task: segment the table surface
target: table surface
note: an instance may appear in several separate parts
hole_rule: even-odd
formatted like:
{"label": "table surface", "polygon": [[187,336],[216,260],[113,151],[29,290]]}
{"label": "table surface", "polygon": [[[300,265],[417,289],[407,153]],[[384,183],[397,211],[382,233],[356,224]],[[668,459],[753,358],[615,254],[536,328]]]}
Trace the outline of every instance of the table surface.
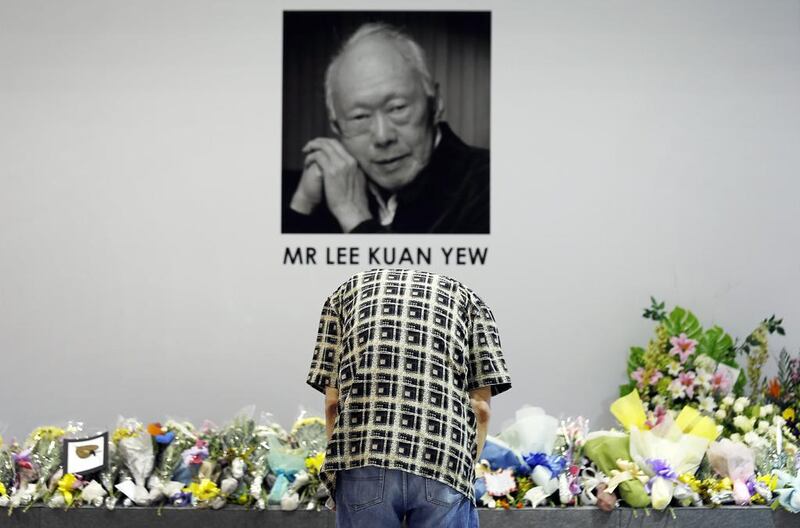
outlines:
{"label": "table surface", "polygon": [[[729,506],[717,508],[676,508],[662,512],[620,508],[608,514],[595,508],[574,507],[509,510],[480,510],[481,528],[549,527],[556,528],[579,527],[644,527],[663,528],[692,527],[713,528],[800,528],[800,514],[795,515],[784,511],[773,511],[767,507],[740,507]],[[0,527],[59,527],[92,528],[102,526],[126,527],[159,526],[180,528],[198,526],[206,528],[225,527],[260,527],[274,525],[283,528],[335,528],[335,515],[330,512],[315,512],[303,511],[287,512],[271,510],[259,511],[232,506],[217,511],[186,508],[144,508],[140,507],[120,508],[114,511],[90,508],[73,509],[68,511],[50,509],[37,504],[26,512],[17,510],[10,517],[5,510],[0,510]]]}

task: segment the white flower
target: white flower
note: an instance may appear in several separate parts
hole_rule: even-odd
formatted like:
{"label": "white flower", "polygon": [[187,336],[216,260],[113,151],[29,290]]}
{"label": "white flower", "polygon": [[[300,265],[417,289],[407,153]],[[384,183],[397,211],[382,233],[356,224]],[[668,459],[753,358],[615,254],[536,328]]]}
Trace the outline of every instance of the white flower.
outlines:
{"label": "white flower", "polygon": [[102,504],[107,493],[105,489],[96,480],[92,480],[89,484],[84,487],[81,493],[81,498],[85,501],[97,507]]}
{"label": "white flower", "polygon": [[714,398],[710,397],[705,397],[700,400],[699,410],[709,413],[715,412],[716,404]]}
{"label": "white flower", "polygon": [[727,406],[731,406],[734,404],[735,400],[733,396],[732,395],[728,395],[723,398],[722,403],[723,405]]}
{"label": "white flower", "polygon": [[767,405],[762,406],[759,413],[761,418],[764,418],[774,413],[774,409],[772,405],[771,404],[767,404]]}
{"label": "white flower", "polygon": [[711,386],[712,374],[706,371],[702,370],[697,371],[696,381],[697,385],[701,387],[707,391],[710,390]]}
{"label": "white flower", "polygon": [[734,417],[733,423],[736,428],[745,433],[752,431],[755,422],[755,418],[748,418],[742,415],[738,415]]}
{"label": "white flower", "polygon": [[666,405],[666,397],[662,395],[658,394],[659,395],[654,396],[651,401],[654,407],[656,407],[660,406],[665,407]]}
{"label": "white flower", "polygon": [[744,435],[744,442],[754,448],[763,448],[768,446],[769,442],[754,432],[750,431]]}
{"label": "white flower", "polygon": [[772,425],[777,426],[783,427],[784,424],[785,426],[786,421],[780,416],[779,415],[775,415],[772,420]]}
{"label": "white flower", "polygon": [[727,416],[727,412],[723,409],[718,409],[715,414],[715,418],[719,421],[724,421]]}
{"label": "white flower", "polygon": [[685,393],[685,390],[679,379],[676,378],[670,383],[668,388],[673,399],[677,399],[683,397]]}
{"label": "white flower", "polygon": [[676,361],[674,361],[668,366],[667,370],[671,377],[677,377],[682,370],[682,367],[680,363]]}
{"label": "white flower", "polygon": [[699,369],[706,370],[704,371],[713,372],[716,368],[716,361],[712,358],[706,354],[701,354],[695,357],[695,366]]}
{"label": "white flower", "polygon": [[716,427],[717,435],[720,436],[724,431],[724,427],[721,425],[717,425]]}
{"label": "white flower", "polygon": [[734,442],[741,442],[742,440],[742,438],[740,434],[738,433],[734,433],[730,435],[730,440]]}
{"label": "white flower", "polygon": [[761,434],[765,434],[769,431],[770,427],[770,423],[765,420],[759,420],[758,423],[757,427],[757,431]]}
{"label": "white flower", "polygon": [[749,404],[749,400],[745,397],[740,397],[734,402],[733,407],[734,412],[738,414],[743,413],[745,409]]}

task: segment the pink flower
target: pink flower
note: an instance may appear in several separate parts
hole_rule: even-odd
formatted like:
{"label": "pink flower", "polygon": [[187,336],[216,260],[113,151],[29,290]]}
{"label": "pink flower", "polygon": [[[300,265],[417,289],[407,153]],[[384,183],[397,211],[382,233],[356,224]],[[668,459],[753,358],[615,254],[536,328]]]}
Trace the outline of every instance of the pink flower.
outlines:
{"label": "pink flower", "polygon": [[671,355],[678,355],[681,364],[685,363],[689,356],[694,353],[697,342],[696,340],[687,338],[686,333],[681,333],[680,336],[670,338],[670,342],[673,346],[669,353]]}
{"label": "pink flower", "polygon": [[659,371],[655,371],[651,376],[649,381],[650,385],[655,385],[663,376],[663,374]]}
{"label": "pink flower", "polygon": [[640,367],[631,373],[631,378],[637,382],[637,387],[641,389],[644,387],[644,367]]}
{"label": "pink flower", "polygon": [[693,371],[689,371],[680,373],[678,378],[679,382],[685,393],[688,398],[693,398],[693,392],[696,382],[695,378],[696,376]]}
{"label": "pink flower", "polygon": [[728,377],[725,372],[716,372],[712,377],[711,382],[712,390],[720,392],[727,392],[731,385],[731,381]]}
{"label": "pink flower", "polygon": [[648,413],[648,418],[645,423],[646,426],[651,429],[655,428],[663,422],[666,416],[666,409],[662,406],[658,405],[653,412]]}

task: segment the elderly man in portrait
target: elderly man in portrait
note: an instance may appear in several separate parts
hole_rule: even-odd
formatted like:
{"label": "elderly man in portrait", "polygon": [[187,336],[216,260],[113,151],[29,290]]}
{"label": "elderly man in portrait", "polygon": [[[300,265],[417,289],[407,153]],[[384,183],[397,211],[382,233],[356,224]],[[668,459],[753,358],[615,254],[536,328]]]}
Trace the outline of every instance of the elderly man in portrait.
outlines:
{"label": "elderly man in portrait", "polygon": [[347,40],[328,66],[325,78],[326,101],[333,138],[317,137],[303,146],[304,170],[284,209],[283,232],[406,233],[489,233],[489,151],[464,144],[443,120],[443,102],[427,66],[423,50],[415,41],[394,27],[383,24],[365,24]]}

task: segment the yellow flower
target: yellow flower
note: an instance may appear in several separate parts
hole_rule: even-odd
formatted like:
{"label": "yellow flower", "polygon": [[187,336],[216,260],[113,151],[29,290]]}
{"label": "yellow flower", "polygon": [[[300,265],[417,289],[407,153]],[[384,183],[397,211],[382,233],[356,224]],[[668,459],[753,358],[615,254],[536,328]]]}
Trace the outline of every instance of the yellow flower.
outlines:
{"label": "yellow flower", "polygon": [[115,430],[112,436],[112,440],[114,444],[118,444],[122,439],[134,437],[138,435],[141,431],[141,426],[137,426],[136,428],[132,429],[125,427],[120,427]]}
{"label": "yellow flower", "polygon": [[320,452],[314,456],[310,456],[306,459],[305,463],[308,470],[311,475],[318,475],[322,466],[324,462],[325,456],[325,452]]}
{"label": "yellow flower", "polygon": [[787,421],[794,421],[796,416],[795,411],[792,407],[785,409],[783,413],[782,412],[782,417]]}
{"label": "yellow flower", "polygon": [[0,496],[5,496],[7,495],[7,491],[4,485],[0,482]]}
{"label": "yellow flower", "polygon": [[247,493],[243,493],[238,497],[237,502],[240,505],[246,505],[249,499],[249,497]]}
{"label": "yellow flower", "polygon": [[772,474],[768,474],[757,477],[757,481],[763,484],[768,487],[772,492],[777,488],[778,480],[777,475]]}
{"label": "yellow flower", "polygon": [[679,481],[686,485],[694,492],[699,492],[701,486],[701,482],[693,475],[689,473],[685,473],[679,476]]}
{"label": "yellow flower", "polygon": [[74,474],[68,473],[64,474],[58,482],[58,490],[64,495],[65,501],[68,506],[72,505],[74,498],[73,493],[73,489],[74,485],[77,480]]}
{"label": "yellow flower", "polygon": [[31,444],[39,440],[52,441],[59,440],[65,433],[64,429],[53,426],[48,426],[46,427],[40,427],[36,429],[30,434],[28,439]]}
{"label": "yellow flower", "polygon": [[320,417],[308,417],[306,418],[300,419],[295,422],[292,428],[291,434],[296,434],[298,430],[305,427],[312,426],[320,426],[324,427],[326,422]]}
{"label": "yellow flower", "polygon": [[184,489],[185,492],[190,492],[198,501],[205,502],[209,501],[215,498],[220,494],[220,490],[214,482],[209,479],[202,479],[199,483],[195,482],[191,483],[189,487]]}

